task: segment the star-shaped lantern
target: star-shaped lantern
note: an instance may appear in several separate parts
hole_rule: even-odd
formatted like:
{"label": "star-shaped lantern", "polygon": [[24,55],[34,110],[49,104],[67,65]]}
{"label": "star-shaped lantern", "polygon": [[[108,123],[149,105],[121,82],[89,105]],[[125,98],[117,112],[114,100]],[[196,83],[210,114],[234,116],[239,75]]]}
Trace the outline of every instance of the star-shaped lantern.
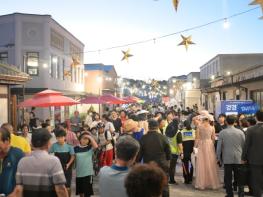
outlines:
{"label": "star-shaped lantern", "polygon": [[173,4],[176,11],[177,11],[179,3],[179,0],[173,0]]}
{"label": "star-shaped lantern", "polygon": [[64,70],[64,76],[66,77],[70,77],[71,75],[71,71],[69,70],[70,71]]}
{"label": "star-shaped lantern", "polygon": [[80,59],[79,61],[79,57],[72,56],[72,60],[71,67],[76,67],[81,64]]}
{"label": "star-shaped lantern", "polygon": [[[248,5],[260,5],[263,13],[263,0],[255,0]],[[262,17],[259,18],[262,19],[263,19],[263,15]]]}
{"label": "star-shaped lantern", "polygon": [[151,82],[151,86],[154,91],[159,87],[159,84],[157,80],[153,79]]}
{"label": "star-shaped lantern", "polygon": [[129,61],[129,57],[132,57],[134,55],[130,54],[130,49],[126,50],[128,51],[122,51],[123,55],[122,61],[125,60],[128,62]]}
{"label": "star-shaped lantern", "polygon": [[192,42],[192,39],[191,41],[192,37],[190,36],[186,37],[182,35],[181,36],[183,40],[182,42],[178,44],[178,46],[183,45],[185,46],[186,50],[188,50],[188,46],[196,43]]}

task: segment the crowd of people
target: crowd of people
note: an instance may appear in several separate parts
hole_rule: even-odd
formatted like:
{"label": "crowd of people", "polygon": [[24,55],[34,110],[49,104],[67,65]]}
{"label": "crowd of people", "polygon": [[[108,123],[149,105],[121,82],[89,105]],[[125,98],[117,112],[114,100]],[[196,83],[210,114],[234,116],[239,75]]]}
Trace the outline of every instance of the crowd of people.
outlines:
{"label": "crowd of people", "polygon": [[[87,197],[94,195],[93,186],[93,177],[98,175],[99,194],[103,197],[148,197],[169,196],[169,185],[176,185],[180,183],[175,178],[177,162],[180,161],[183,172],[184,184],[192,184],[196,189],[200,190],[225,188],[227,197],[233,197],[236,190],[239,197],[246,195],[261,197],[263,190],[263,156],[261,147],[263,140],[263,111],[258,111],[254,117],[241,114],[237,116],[221,114],[216,118],[207,111],[198,111],[197,105],[192,109],[182,110],[175,107],[155,106],[150,109],[138,105],[125,109],[108,111],[102,115],[90,110],[82,121],[77,110],[72,118],[62,123],[57,122],[54,128],[51,127],[49,119],[39,125],[36,119],[33,107],[28,118],[18,131],[14,131],[13,126],[8,123],[1,125],[0,132],[0,195],[5,196],[45,197],[54,196],[71,196],[71,190],[72,178],[75,177],[76,189],[76,195]],[[224,185],[220,179],[219,170],[224,167]],[[244,188],[247,184],[250,192],[244,192]]]}

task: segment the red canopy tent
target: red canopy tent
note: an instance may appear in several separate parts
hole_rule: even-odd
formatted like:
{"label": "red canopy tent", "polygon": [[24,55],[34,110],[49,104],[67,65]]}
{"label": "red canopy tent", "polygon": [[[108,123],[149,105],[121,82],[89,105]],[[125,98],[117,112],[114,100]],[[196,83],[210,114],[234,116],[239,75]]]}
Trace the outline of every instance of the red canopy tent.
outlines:
{"label": "red canopy tent", "polygon": [[124,100],[109,94],[104,95],[100,96],[100,99],[106,102],[106,103],[113,104],[125,104],[128,102]]}
{"label": "red canopy tent", "polygon": [[46,90],[35,94],[33,97],[33,98],[28,99],[20,103],[19,103],[18,107],[33,107],[31,106],[38,107],[43,107],[60,106],[68,106],[78,104],[80,103],[78,102],[73,99],[69,97],[63,96],[61,92],[59,92],[51,90]]}

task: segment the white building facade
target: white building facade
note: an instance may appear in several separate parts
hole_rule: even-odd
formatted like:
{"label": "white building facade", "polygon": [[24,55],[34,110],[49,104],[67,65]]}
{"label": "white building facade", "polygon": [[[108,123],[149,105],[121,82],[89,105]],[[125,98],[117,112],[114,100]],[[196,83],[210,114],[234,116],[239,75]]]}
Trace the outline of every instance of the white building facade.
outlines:
{"label": "white building facade", "polygon": [[[84,92],[84,73],[83,58],[84,44],[52,18],[50,15],[40,15],[15,13],[12,14],[0,16],[0,61],[9,64],[14,65],[23,72],[27,73],[31,76],[32,80],[26,83],[25,88],[26,97],[29,97],[35,93],[45,89],[51,89],[60,91],[67,95],[77,96]],[[22,87],[17,87],[13,90],[22,95]]]}

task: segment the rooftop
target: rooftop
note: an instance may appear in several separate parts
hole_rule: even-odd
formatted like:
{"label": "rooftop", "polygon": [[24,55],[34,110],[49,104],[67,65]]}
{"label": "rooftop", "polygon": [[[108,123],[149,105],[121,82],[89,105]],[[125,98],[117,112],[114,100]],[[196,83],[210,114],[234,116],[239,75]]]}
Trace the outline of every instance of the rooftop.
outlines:
{"label": "rooftop", "polygon": [[99,63],[97,64],[84,64],[84,69],[87,71],[92,71],[99,70],[107,72],[112,71],[110,70],[114,69],[114,66],[112,65],[106,65]]}
{"label": "rooftop", "polygon": [[59,26],[68,33],[75,39],[84,46],[84,43],[82,42],[77,38],[70,32],[64,27],[60,24],[54,19],[53,19],[51,15],[47,14],[35,14],[23,13],[15,12],[15,13],[3,15],[0,15],[0,17],[5,17],[15,15],[31,16],[38,17],[48,17]]}
{"label": "rooftop", "polygon": [[218,54],[214,57],[212,58],[201,66],[200,65],[200,69],[201,69],[207,65],[208,63],[212,61],[218,57],[227,56],[239,57],[240,56],[248,56],[255,55],[262,56],[263,58],[263,53],[241,53],[237,54]]}

